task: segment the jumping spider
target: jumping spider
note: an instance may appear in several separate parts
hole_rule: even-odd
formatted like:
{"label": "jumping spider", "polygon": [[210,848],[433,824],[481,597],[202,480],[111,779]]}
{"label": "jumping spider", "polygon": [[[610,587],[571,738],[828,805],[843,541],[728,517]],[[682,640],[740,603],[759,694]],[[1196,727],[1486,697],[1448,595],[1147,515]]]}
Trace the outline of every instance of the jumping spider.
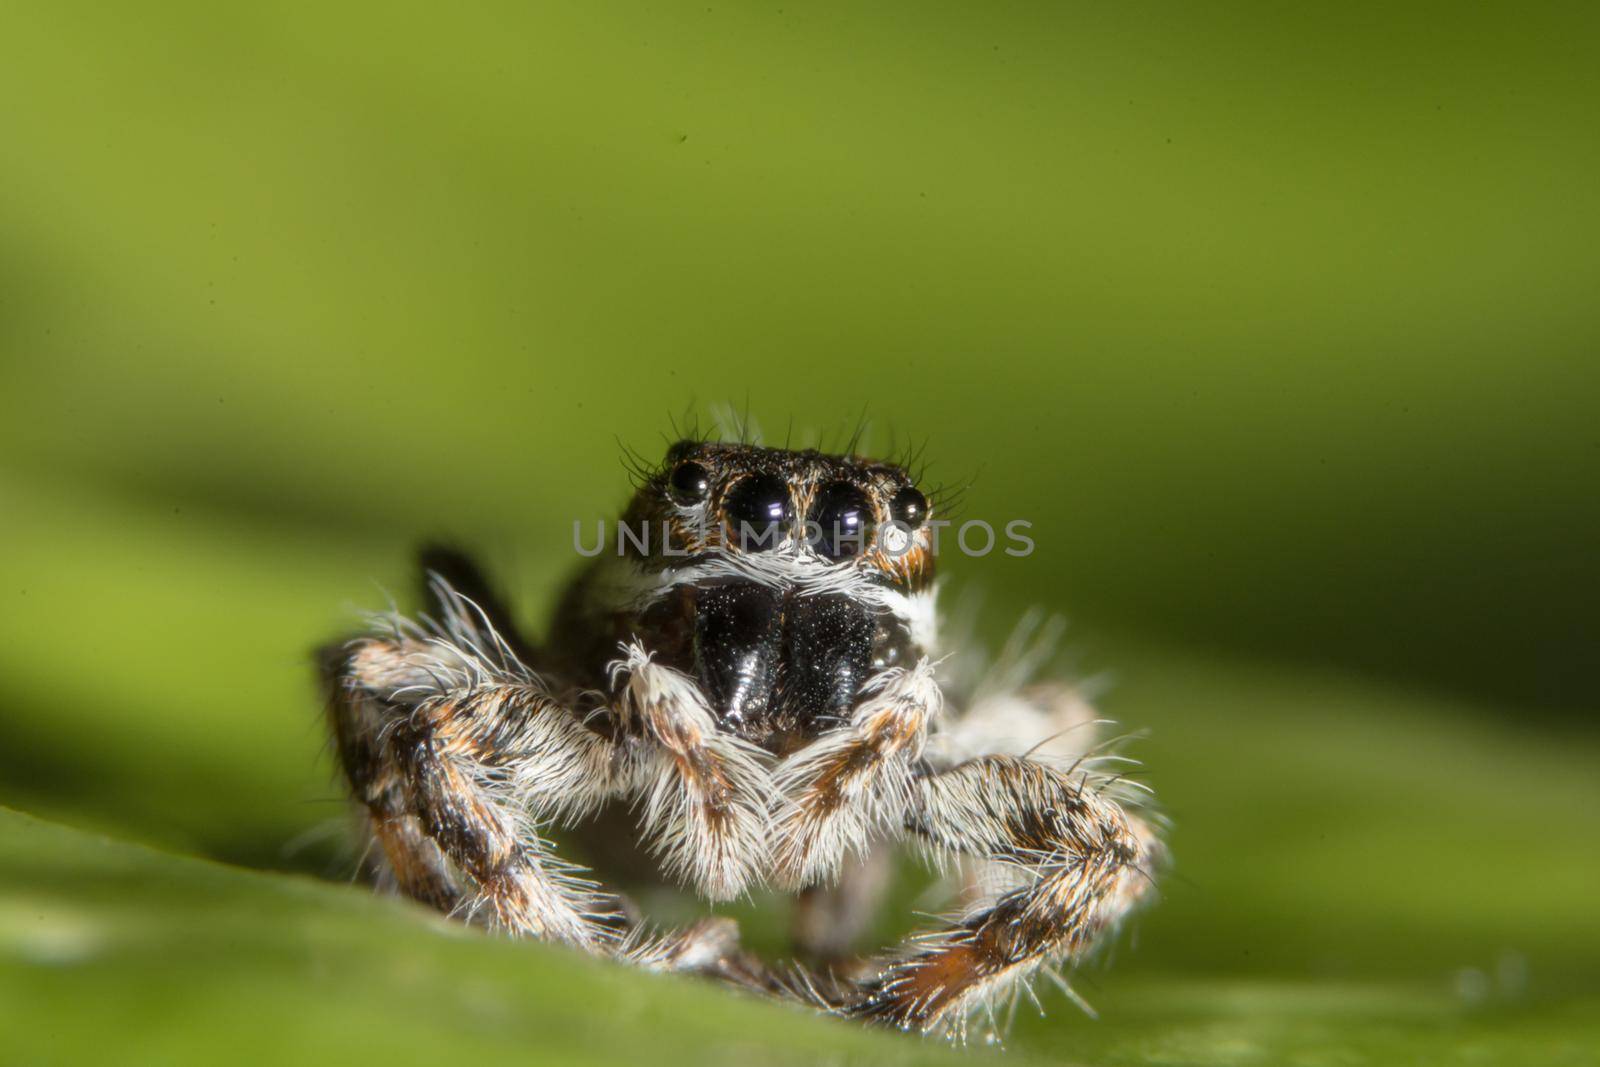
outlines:
{"label": "jumping spider", "polygon": [[[533,936],[654,969],[696,971],[851,1017],[963,1036],[972,1011],[1016,996],[1035,974],[1077,961],[1147,894],[1163,848],[1127,783],[1099,772],[1085,735],[1096,725],[1071,689],[1016,677],[946,693],[939,683],[929,502],[902,467],[855,456],[685,440],[643,477],[623,522],[647,535],[591,560],[561,597],[544,645],[520,638],[500,597],[466,556],[441,549],[423,552],[431,616],[382,616],[368,635],[325,650],[321,658],[338,756],[395,888],[418,901],[516,935]],[[554,853],[549,831],[586,825],[640,840],[667,876],[718,902],[763,885],[798,893],[797,948],[811,964],[772,969],[741,948],[731,919],[712,919],[673,933],[649,933],[630,903]],[[878,959],[844,962],[882,884],[884,849],[906,837],[966,875],[969,902],[959,917]],[[634,806],[636,830],[616,817],[616,803]]]}

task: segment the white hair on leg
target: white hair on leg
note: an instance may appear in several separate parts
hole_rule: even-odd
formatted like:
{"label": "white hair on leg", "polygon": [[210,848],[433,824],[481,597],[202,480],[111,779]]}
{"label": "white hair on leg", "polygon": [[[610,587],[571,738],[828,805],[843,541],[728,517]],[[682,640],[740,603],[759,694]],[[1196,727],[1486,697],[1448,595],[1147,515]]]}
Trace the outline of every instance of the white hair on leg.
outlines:
{"label": "white hair on leg", "polygon": [[[477,672],[473,653],[441,637],[364,638],[346,647],[332,666],[332,715],[341,758],[397,883],[411,896],[520,935],[529,935],[597,950],[614,940],[615,899],[599,890],[580,868],[559,859],[542,833],[535,800],[545,785],[558,791],[544,794],[546,813],[582,808],[608,787],[605,775],[587,780],[581,768],[606,763],[595,751],[606,744],[530,682]],[[560,792],[581,782],[575,794]]]}
{"label": "white hair on leg", "polygon": [[923,748],[929,721],[938,714],[943,698],[933,676],[933,664],[925,658],[912,668],[890,668],[873,677],[862,689],[865,699],[856,707],[848,726],[823,735],[783,762],[774,779],[781,796],[775,821],[773,879],[782,886],[799,887],[824,882],[834,877],[847,850],[863,855],[876,832],[897,831],[911,797],[912,769]]}
{"label": "white hair on leg", "polygon": [[645,797],[643,824],[669,873],[693,884],[712,899],[730,899],[739,895],[760,873],[766,857],[767,798],[772,787],[760,750],[718,727],[716,718],[697,684],[681,672],[656,662],[636,641],[622,646],[622,657],[609,666],[615,683],[621,687],[615,707],[625,727],[645,733],[653,743],[638,755],[635,786]]}
{"label": "white hair on leg", "polygon": [[1032,760],[1006,756],[973,758],[947,771],[918,778],[909,826],[939,858],[957,852],[1016,869],[1017,882],[995,886],[995,895],[978,902],[944,929],[917,936],[863,989],[864,997],[847,1007],[847,1013],[915,1030],[965,1036],[969,1018],[1023,992],[1035,973],[1053,974],[1056,965],[1077,962],[1103,941],[1138,903],[1147,898],[1165,851],[1150,824],[1095,789],[1091,775],[1068,773]]}

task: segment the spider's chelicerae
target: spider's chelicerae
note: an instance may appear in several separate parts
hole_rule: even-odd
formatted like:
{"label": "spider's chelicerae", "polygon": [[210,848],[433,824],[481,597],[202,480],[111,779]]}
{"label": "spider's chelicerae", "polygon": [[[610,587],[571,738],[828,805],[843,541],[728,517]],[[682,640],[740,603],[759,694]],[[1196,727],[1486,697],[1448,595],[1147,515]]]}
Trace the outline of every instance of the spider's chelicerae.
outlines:
{"label": "spider's chelicerae", "polygon": [[[500,597],[470,560],[449,550],[424,552],[430,614],[381,617],[370,633],[322,654],[338,755],[393,885],[408,896],[467,919],[655,969],[699,972],[851,1017],[964,1037],[972,1012],[1018,996],[1035,976],[1078,961],[1148,894],[1163,849],[1129,782],[1099,770],[1089,709],[1067,686],[1028,682],[1029,654],[1006,656],[981,679],[941,678],[961,656],[939,659],[929,502],[902,467],[855,456],[687,440],[645,475],[623,518],[632,535],[588,563],[560,599],[545,642],[535,646],[518,635]],[[677,932],[651,932],[628,900],[554,852],[551,831],[588,826],[592,839],[633,837],[665,875],[718,902],[763,885],[799,893],[794,933],[803,963],[772,969],[741,948],[731,919],[709,919]],[[848,959],[886,880],[887,849],[906,839],[965,878],[966,906],[946,923],[877,958]]]}

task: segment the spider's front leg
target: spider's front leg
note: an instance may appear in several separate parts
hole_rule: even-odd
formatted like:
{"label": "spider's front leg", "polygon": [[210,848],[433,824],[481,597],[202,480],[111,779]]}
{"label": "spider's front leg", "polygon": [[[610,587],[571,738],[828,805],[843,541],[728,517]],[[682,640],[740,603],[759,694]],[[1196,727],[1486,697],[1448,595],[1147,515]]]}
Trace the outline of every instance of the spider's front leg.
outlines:
{"label": "spider's front leg", "polygon": [[388,634],[363,638],[324,651],[321,666],[330,691],[330,719],[341,764],[401,892],[445,911],[481,915],[500,929],[597,950],[616,941],[622,929],[619,902],[555,855],[539,826],[583,814],[626,787],[628,766],[616,745],[578,720],[522,662],[481,608],[436,576],[430,588],[440,618],[428,626],[397,617],[388,619]]}
{"label": "spider's front leg", "polygon": [[1149,891],[1163,848],[1149,825],[1105,795],[1102,781],[1091,774],[1060,769],[1032,758],[996,755],[979,757],[917,779],[906,826],[938,851],[961,853],[1013,869],[1020,885],[977,907],[947,930],[915,938],[904,953],[839,1007],[847,1014],[917,1030],[962,1032],[969,1013],[988,999],[1004,996],[1042,967],[1079,958]]}
{"label": "spider's front leg", "polygon": [[770,780],[752,748],[721,731],[697,686],[681,673],[657,664],[637,645],[626,646],[612,673],[617,687],[611,707],[583,716],[560,701],[526,663],[504,608],[472,561],[451,551],[430,550],[422,557],[431,574],[426,590],[436,618],[422,622],[388,615],[373,635],[323,650],[320,667],[330,692],[329,714],[340,762],[400,891],[444,911],[483,917],[502,930],[614,953],[649,968],[727,973],[750,985],[751,966],[730,923],[706,924],[659,936],[628,930],[621,902],[557,856],[541,831],[548,824],[572,825],[615,797],[643,796],[645,825],[675,870],[711,896],[727,898],[740,892],[762,863]]}

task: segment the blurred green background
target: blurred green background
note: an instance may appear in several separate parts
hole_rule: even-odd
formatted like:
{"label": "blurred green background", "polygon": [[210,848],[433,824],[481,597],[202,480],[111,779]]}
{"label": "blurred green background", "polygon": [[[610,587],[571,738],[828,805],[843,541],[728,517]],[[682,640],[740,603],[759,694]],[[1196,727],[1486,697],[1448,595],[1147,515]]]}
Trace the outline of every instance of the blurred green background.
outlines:
{"label": "blurred green background", "polygon": [[[0,12],[0,803],[182,852],[342,879],[352,867],[305,652],[408,584],[407,554],[420,537],[454,537],[481,548],[516,589],[533,628],[572,562],[571,522],[613,515],[627,493],[620,446],[657,454],[674,417],[731,402],[777,437],[844,439],[865,410],[874,447],[925,445],[931,481],[966,488],[961,517],[1033,522],[1033,557],[944,558],[954,592],[981,589],[991,639],[1033,602],[1068,613],[1075,669],[1112,679],[1104,707],[1153,736],[1138,749],[1175,820],[1175,877],[1113,969],[1089,983],[1105,1019],[1093,1025],[1056,998],[1050,1020],[1020,1028],[1015,1055],[1111,1062],[1591,1062],[1600,975],[1600,787],[1593,684],[1600,595],[1599,16],[1591,5],[1072,5],[1047,3],[326,5],[20,4]],[[0,956],[15,1005],[137,1030],[157,1061],[262,1021],[325,1044],[327,999],[392,978],[393,960],[309,978],[301,957],[153,967],[189,939],[195,899],[235,937],[258,904],[172,860],[127,858],[85,838],[14,828],[0,843]],[[142,914],[143,948],[79,959],[56,993],[28,948],[38,899],[107,931]],[[579,981],[558,953],[478,944],[482,959],[416,965],[492,969],[510,1002],[503,1038],[522,1048],[551,981]],[[271,1009],[250,1016],[215,995],[183,1020],[138,1012],[131,975],[187,1005],[226,967]],[[428,1028],[371,995],[343,1017],[351,1035]],[[836,1059],[936,1055],[829,1035]],[[707,996],[694,1002],[732,1034],[762,1016]],[[627,1050],[600,1024],[572,1040],[598,1063]],[[383,906],[308,903],[328,923]],[[304,959],[357,951],[305,935]]]}

